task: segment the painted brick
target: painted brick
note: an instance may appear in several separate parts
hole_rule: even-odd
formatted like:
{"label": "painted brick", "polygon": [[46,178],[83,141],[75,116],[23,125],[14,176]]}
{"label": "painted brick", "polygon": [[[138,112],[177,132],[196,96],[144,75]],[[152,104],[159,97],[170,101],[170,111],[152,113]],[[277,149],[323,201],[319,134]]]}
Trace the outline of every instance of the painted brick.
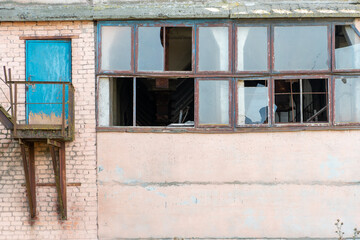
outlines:
{"label": "painted brick", "polygon": [[[0,66],[11,67],[13,81],[25,80],[25,41],[18,38],[23,35],[30,36],[65,35],[79,35],[79,39],[72,40],[72,51],[73,55],[72,62],[73,69],[89,69],[89,73],[72,72],[73,84],[76,90],[75,95],[76,104],[75,109],[76,118],[75,123],[77,131],[81,126],[82,132],[76,131],[75,142],[66,143],[67,173],[67,183],[80,182],[81,186],[67,188],[68,202],[68,220],[60,221],[57,212],[57,196],[55,187],[37,187],[37,219],[33,222],[29,222],[29,209],[24,185],[25,181],[19,144],[11,138],[10,132],[0,125],[0,239],[97,239],[97,207],[96,168],[95,119],[95,102],[89,100],[94,98],[94,87],[88,88],[84,86],[95,86],[94,30],[94,23],[89,21],[65,22],[0,22],[0,50],[2,57],[0,61]],[[35,143],[36,183],[54,183],[54,178],[49,150],[45,144]],[[8,89],[0,81],[0,104],[8,108]],[[19,88],[19,99],[25,99],[25,89]],[[20,107],[18,113],[19,118],[25,118],[24,108]],[[92,44],[78,44],[86,41],[92,41]],[[0,77],[3,77],[2,67]]]}

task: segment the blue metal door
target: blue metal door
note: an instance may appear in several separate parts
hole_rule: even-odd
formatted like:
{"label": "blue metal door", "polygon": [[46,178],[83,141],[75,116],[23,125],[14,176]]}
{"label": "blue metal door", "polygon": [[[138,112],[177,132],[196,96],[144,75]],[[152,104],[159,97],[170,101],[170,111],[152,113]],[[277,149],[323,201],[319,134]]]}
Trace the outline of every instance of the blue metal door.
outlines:
{"label": "blue metal door", "polygon": [[[71,82],[71,42],[68,40],[28,40],[26,43],[26,81],[55,82]],[[28,84],[26,89],[26,121],[30,124],[61,124],[62,115],[63,85],[61,84]],[[65,84],[65,120],[68,116],[68,86]]]}

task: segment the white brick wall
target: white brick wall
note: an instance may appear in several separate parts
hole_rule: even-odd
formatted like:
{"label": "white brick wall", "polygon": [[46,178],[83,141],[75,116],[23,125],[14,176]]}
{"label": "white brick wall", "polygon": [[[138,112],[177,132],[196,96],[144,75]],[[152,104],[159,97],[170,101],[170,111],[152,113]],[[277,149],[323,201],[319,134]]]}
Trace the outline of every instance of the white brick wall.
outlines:
{"label": "white brick wall", "polygon": [[[89,21],[63,22],[0,22],[0,67],[4,65],[11,69],[13,80],[25,80],[25,40],[20,40],[19,36],[44,36],[79,35],[78,39],[72,39],[72,79],[75,89],[75,142],[66,143],[66,157],[67,179],[68,183],[80,182],[80,187],[67,187],[68,205],[68,220],[60,222],[57,210],[57,196],[55,187],[37,187],[37,221],[30,222],[29,209],[24,184],[25,180],[19,146],[17,142],[11,139],[10,133],[0,123],[0,239],[97,239],[97,203],[96,170],[95,97],[95,68],[94,23]],[[38,142],[35,146],[36,183],[55,183],[50,155],[47,145]],[[5,95],[0,90],[0,104],[7,107]],[[24,99],[25,95],[23,89],[19,95],[19,99]],[[8,89],[0,82],[0,86],[7,94]],[[25,112],[20,108],[18,114],[23,117]],[[0,76],[3,77],[2,68]]]}

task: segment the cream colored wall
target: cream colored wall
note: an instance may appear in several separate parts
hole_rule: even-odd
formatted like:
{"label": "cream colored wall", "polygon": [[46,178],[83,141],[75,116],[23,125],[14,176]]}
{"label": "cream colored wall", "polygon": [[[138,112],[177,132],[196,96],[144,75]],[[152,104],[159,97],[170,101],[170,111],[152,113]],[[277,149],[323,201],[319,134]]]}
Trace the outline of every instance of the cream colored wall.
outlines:
{"label": "cream colored wall", "polygon": [[98,218],[100,239],[153,237],[158,238],[172,237],[227,238],[233,237],[250,238],[299,238],[303,237],[324,238],[336,237],[334,222],[339,218],[343,219],[345,235],[351,236],[353,227],[360,226],[359,182],[360,156],[358,148],[360,141],[360,131],[318,131],[259,133],[207,134],[137,133],[113,133],[99,132],[97,136],[99,209]]}

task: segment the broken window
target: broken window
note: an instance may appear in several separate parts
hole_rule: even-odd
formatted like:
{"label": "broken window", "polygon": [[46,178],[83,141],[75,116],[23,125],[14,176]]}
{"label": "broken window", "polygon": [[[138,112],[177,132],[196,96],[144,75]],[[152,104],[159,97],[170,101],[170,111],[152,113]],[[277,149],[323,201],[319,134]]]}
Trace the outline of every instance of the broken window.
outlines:
{"label": "broken window", "polygon": [[99,78],[99,126],[133,126],[133,78]]}
{"label": "broken window", "polygon": [[258,124],[263,124],[268,123],[268,80],[238,80],[237,83],[237,125]]}
{"label": "broken window", "polygon": [[268,67],[268,27],[237,27],[237,71],[267,71]]}
{"label": "broken window", "polygon": [[201,71],[229,71],[229,27],[198,27],[199,34],[198,51],[198,61],[199,59],[198,69]]}
{"label": "broken window", "polygon": [[329,57],[328,44],[328,26],[276,26],[274,29],[274,69],[277,71],[288,71],[311,70],[324,70],[329,69],[329,62],[328,55]]}
{"label": "broken window", "polygon": [[99,83],[99,126],[190,126],[194,126],[194,79],[182,79],[178,78],[174,79],[160,78],[100,78]]}
{"label": "broken window", "polygon": [[350,25],[336,25],[335,28],[335,65],[336,69],[360,69],[360,39],[358,33],[356,29]]}
{"label": "broken window", "polygon": [[275,80],[275,102],[274,106],[275,112],[275,123],[295,123],[318,122],[328,122],[328,102],[327,79],[286,79],[282,80]]}
{"label": "broken window", "polygon": [[138,71],[192,71],[192,27],[138,27]]}
{"label": "broken window", "polygon": [[132,68],[131,64],[132,54],[132,28],[125,26],[101,26],[101,69],[104,71],[130,71]]}
{"label": "broken window", "polygon": [[220,125],[227,125],[230,123],[229,118],[229,91],[230,89],[228,80],[198,80],[199,102],[199,125],[209,125],[213,124]]}
{"label": "broken window", "polygon": [[350,76],[345,77],[341,77],[335,78],[335,123],[351,123],[360,122],[360,77]]}

